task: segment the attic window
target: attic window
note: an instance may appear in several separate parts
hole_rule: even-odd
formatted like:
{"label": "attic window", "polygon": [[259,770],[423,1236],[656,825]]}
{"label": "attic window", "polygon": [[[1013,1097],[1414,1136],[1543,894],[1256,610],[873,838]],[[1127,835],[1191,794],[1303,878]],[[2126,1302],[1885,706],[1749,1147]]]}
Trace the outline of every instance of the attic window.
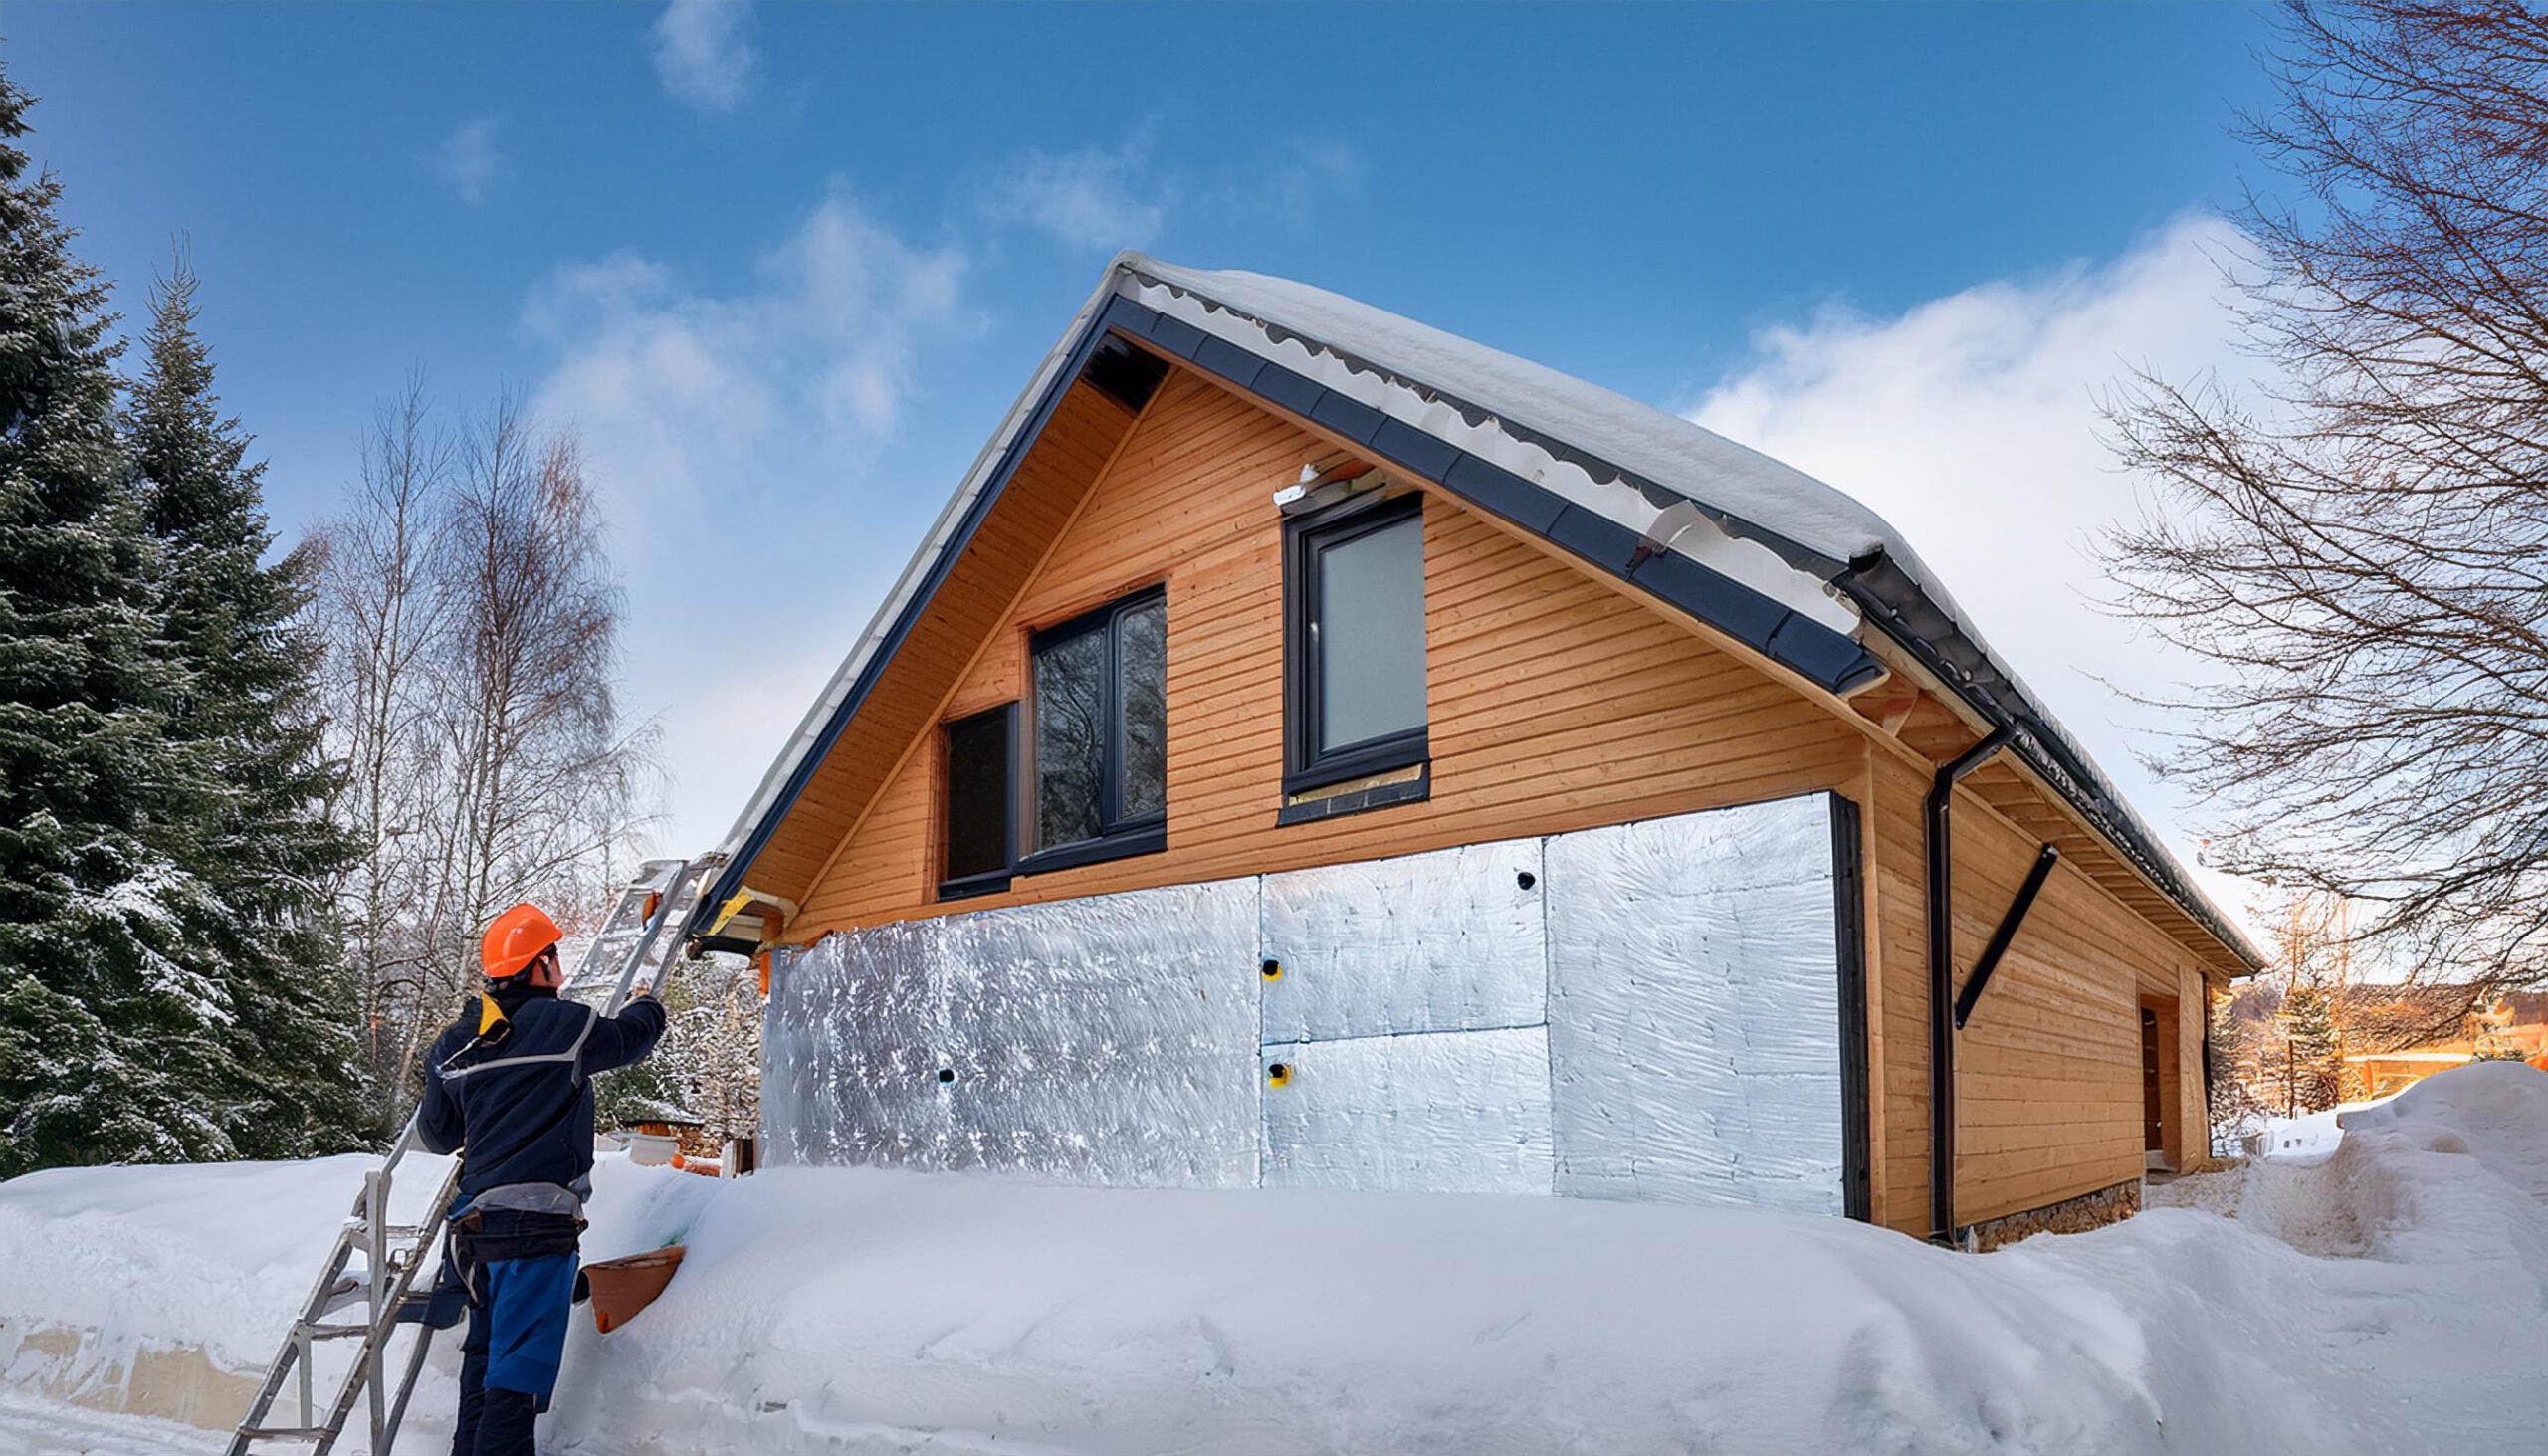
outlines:
{"label": "attic window", "polygon": [[[1421,497],[1406,495],[1384,500],[1353,499],[1331,512],[1289,523],[1286,529],[1287,797],[1394,774],[1428,761]],[[1419,796],[1412,786],[1398,798]]]}
{"label": "attic window", "polygon": [[1168,362],[1128,342],[1118,334],[1108,333],[1092,351],[1082,375],[1094,387],[1139,414],[1168,373]]}
{"label": "attic window", "polygon": [[1006,890],[1014,857],[1011,785],[1014,777],[1016,704],[1011,703],[947,724],[945,730],[945,765],[942,838],[944,859],[940,899],[952,899]]}
{"label": "attic window", "polygon": [[1031,642],[1034,822],[1037,848],[1017,868],[1025,874],[1166,848],[1166,601],[1164,589],[1154,587],[1037,634]]}

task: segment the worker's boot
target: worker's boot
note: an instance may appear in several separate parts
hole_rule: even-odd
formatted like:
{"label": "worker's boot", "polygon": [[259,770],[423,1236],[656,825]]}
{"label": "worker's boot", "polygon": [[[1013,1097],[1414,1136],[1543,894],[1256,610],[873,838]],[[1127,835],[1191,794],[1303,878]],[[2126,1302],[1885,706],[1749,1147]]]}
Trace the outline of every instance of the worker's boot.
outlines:
{"label": "worker's boot", "polygon": [[537,1398],[530,1393],[491,1388],[484,1391],[483,1403],[478,1415],[476,1448],[472,1456],[533,1456],[533,1431],[537,1408]]}

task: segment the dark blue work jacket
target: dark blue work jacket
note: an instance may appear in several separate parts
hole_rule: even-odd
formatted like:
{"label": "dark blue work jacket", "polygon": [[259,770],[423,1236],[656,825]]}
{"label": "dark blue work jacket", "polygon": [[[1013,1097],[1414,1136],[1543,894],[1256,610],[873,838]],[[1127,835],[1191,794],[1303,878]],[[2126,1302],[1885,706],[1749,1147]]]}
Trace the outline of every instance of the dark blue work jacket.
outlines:
{"label": "dark blue work jacket", "polygon": [[507,1018],[482,1037],[475,1014],[443,1031],[430,1052],[418,1125],[424,1146],[435,1152],[463,1151],[461,1194],[469,1200],[491,1188],[522,1183],[552,1183],[588,1197],[594,1139],[592,1075],[636,1063],[650,1053],[666,1025],[664,1008],[650,997],[633,1000],[614,1017],[602,1018],[590,1007],[531,988],[499,987],[495,995]]}

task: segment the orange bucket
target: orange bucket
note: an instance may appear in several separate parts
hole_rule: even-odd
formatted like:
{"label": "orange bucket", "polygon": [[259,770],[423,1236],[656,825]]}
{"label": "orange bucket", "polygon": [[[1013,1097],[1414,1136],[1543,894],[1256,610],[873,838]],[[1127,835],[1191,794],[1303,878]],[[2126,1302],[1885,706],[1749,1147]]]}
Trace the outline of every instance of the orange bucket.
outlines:
{"label": "orange bucket", "polygon": [[597,1330],[605,1333],[624,1324],[654,1301],[668,1285],[684,1258],[684,1247],[676,1245],[657,1250],[584,1266]]}

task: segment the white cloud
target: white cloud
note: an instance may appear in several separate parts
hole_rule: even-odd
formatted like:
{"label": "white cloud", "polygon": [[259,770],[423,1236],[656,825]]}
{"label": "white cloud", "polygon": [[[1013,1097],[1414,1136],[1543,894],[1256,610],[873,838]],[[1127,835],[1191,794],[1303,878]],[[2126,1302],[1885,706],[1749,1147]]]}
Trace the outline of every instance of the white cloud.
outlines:
{"label": "white cloud", "polygon": [[[694,661],[682,664],[679,678],[663,677],[650,698],[641,684],[632,680],[631,702],[655,705],[671,783],[667,812],[652,853],[688,857],[713,849],[749,802],[763,775],[866,624],[855,608],[808,613],[793,593],[785,604],[791,631],[775,641],[748,640],[746,650],[721,662],[718,652],[738,639],[716,642],[701,634],[684,634],[679,645],[699,648]],[[766,619],[773,602],[760,596],[751,615]],[[879,544],[878,555],[892,554],[899,546]],[[882,596],[882,579],[870,594]]]}
{"label": "white cloud", "polygon": [[464,202],[473,207],[485,204],[496,184],[511,172],[511,163],[498,144],[499,121],[491,116],[465,121],[440,143],[431,160],[433,170]]}
{"label": "white cloud", "polygon": [[672,0],[651,30],[656,69],[670,95],[702,113],[735,110],[747,96],[756,71],[757,59],[749,38],[750,18],[743,0]]}
{"label": "white cloud", "polygon": [[1224,211],[1241,218],[1270,216],[1296,227],[1317,223],[1340,198],[1350,198],[1359,191],[1364,169],[1361,154],[1346,142],[1294,138],[1271,148],[1260,165],[1249,170],[1244,179],[1222,183],[1214,198]]}
{"label": "white cloud", "polygon": [[[2201,665],[2097,607],[2111,593],[2092,554],[2099,531],[2137,513],[2136,484],[2117,469],[2102,439],[2098,405],[2132,369],[2149,367],[2178,380],[2209,370],[2231,382],[2252,378],[2253,361],[2238,351],[2216,261],[2232,255],[2236,236],[2217,218],[2184,217],[2103,266],[2075,265],[2039,279],[1986,283],[1882,318],[1834,308],[1803,325],[1774,327],[1755,336],[1753,356],[1688,412],[1699,423],[1816,475],[1880,512],[1911,543],[1998,651],[2031,686],[2191,865],[2199,844],[2201,809],[2139,762],[2169,721],[2118,697],[2105,683],[2148,692],[2201,676]],[[2198,869],[2227,910],[2238,915],[2249,893],[2241,883]]]}
{"label": "white cloud", "polygon": [[1142,247],[1158,234],[1166,215],[1170,190],[1146,178],[1149,144],[1147,126],[1114,150],[1092,146],[1061,154],[1030,151],[992,182],[984,201],[984,211],[993,221],[1033,225],[1066,244],[1109,251]]}
{"label": "white cloud", "polygon": [[553,347],[558,360],[536,393],[543,413],[581,422],[594,458],[609,466],[610,487],[633,507],[679,506],[735,484],[721,469],[774,454],[839,455],[893,431],[908,384],[910,359],[920,337],[958,321],[964,260],[959,252],[909,246],[869,218],[845,192],[836,191],[760,262],[756,287],[726,295],[690,291],[664,266],[627,251],[557,269],[532,293],[523,314],[529,333]]}
{"label": "white cloud", "polygon": [[[865,538],[857,522],[879,503],[862,470],[898,426],[920,350],[966,327],[963,255],[906,244],[837,189],[761,260],[749,287],[724,292],[694,289],[663,264],[628,251],[556,269],[525,303],[524,330],[554,357],[531,397],[542,419],[577,428],[612,527],[631,602],[627,698],[634,712],[663,714],[665,759],[675,778],[666,848],[696,852],[720,834],[860,623],[861,604],[880,595],[909,542]],[[759,569],[789,580],[782,628],[761,589],[736,574]]]}

